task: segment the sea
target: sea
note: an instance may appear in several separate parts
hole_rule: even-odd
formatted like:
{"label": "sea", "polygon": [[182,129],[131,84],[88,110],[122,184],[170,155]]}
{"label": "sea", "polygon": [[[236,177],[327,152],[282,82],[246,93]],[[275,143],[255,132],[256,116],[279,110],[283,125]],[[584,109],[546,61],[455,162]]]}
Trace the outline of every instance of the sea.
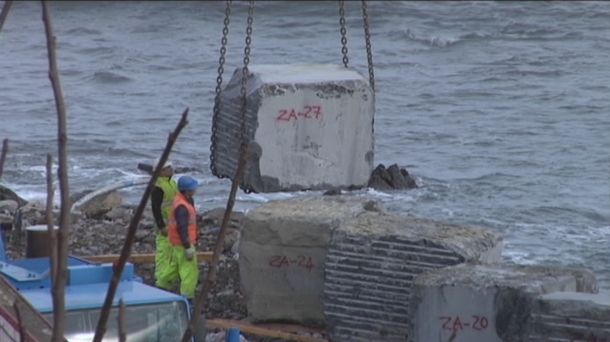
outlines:
{"label": "sea", "polygon": [[[380,199],[391,212],[491,229],[505,238],[504,258],[507,263],[556,265],[591,269],[604,289],[610,288],[610,43],[610,2],[561,1],[557,2],[464,1],[456,2],[368,1],[368,9],[376,87],[375,164],[405,166],[420,187],[409,191],[360,190],[358,194]],[[68,114],[69,191],[93,189],[144,176],[136,167],[138,163],[152,163],[160,154],[185,107],[190,109],[189,123],[180,136],[170,157],[175,166],[198,169],[191,174],[202,183],[196,198],[200,211],[226,205],[231,181],[214,178],[209,167],[211,122],[225,7],[223,1],[53,1],[51,6],[61,84]],[[47,49],[40,2],[15,2],[0,35],[0,139],[11,139],[2,181],[27,200],[45,199],[45,162],[48,152],[57,160],[57,116],[48,71]],[[338,1],[257,1],[254,10],[250,64],[342,63],[339,5]],[[345,12],[349,66],[368,77],[361,2],[345,1]],[[243,64],[248,6],[247,1],[233,1],[223,84]],[[294,197],[302,193],[248,194],[238,192],[236,210],[245,210],[270,200]],[[120,190],[126,202],[136,204],[144,191],[143,186]]]}

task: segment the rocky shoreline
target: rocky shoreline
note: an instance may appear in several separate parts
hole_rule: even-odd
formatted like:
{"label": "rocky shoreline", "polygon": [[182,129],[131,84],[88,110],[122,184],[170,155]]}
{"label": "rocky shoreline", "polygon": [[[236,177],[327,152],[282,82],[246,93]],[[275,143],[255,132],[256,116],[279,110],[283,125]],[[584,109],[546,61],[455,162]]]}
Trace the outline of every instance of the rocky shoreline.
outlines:
{"label": "rocky shoreline", "polygon": [[[135,206],[122,204],[118,193],[110,193],[92,202],[80,212],[74,213],[69,240],[69,255],[80,256],[114,254],[119,254],[122,247],[130,220],[135,210]],[[240,289],[238,265],[230,249],[239,237],[243,213],[235,211],[232,215],[228,233],[225,241],[224,252],[220,259],[217,279],[210,296],[205,311],[206,317],[239,320],[247,319],[247,310]],[[15,216],[19,215],[23,227],[39,224],[46,224],[44,203],[40,202],[31,202],[21,207],[13,200],[2,200],[0,204],[0,209],[7,252],[11,258],[24,258],[26,254],[26,242],[25,231],[9,230],[9,225],[15,224]],[[211,228],[219,227],[225,208],[217,208],[198,216],[200,237],[198,251],[212,251],[217,237],[210,232]],[[152,228],[153,222],[152,212],[147,208],[140,223],[133,248],[133,253],[153,253],[155,244]],[[154,285],[154,263],[135,264],[136,273],[146,284]],[[247,334],[243,334],[248,342],[278,342],[287,340],[268,338]],[[200,266],[200,284],[204,283],[209,266],[203,262]],[[208,341],[221,341],[223,333],[210,331]]]}

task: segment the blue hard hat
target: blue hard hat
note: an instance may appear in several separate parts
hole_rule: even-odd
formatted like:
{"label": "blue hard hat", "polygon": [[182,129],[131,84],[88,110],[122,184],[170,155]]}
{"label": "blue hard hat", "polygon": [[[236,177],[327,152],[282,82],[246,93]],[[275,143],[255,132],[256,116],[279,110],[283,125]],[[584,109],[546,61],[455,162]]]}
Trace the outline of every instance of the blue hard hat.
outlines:
{"label": "blue hard hat", "polygon": [[178,189],[181,191],[189,190],[193,190],[197,189],[198,185],[198,181],[193,178],[194,177],[188,176],[183,176],[179,178],[178,183]]}

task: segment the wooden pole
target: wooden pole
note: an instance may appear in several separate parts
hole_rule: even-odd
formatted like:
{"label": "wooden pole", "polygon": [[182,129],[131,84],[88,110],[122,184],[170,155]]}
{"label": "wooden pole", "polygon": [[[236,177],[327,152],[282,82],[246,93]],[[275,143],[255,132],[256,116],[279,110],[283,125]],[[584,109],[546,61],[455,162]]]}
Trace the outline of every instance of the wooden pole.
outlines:
{"label": "wooden pole", "polygon": [[52,161],[52,154],[47,154],[46,171],[47,194],[46,213],[46,218],[49,237],[50,251],[50,264],[51,284],[55,284],[57,277],[57,260],[58,256],[57,251],[57,239],[55,231],[53,212],[53,199],[54,191],[53,184]]}
{"label": "wooden pole", "polygon": [[3,142],[2,147],[2,151],[0,157],[0,179],[2,178],[3,170],[3,169],[8,152],[8,139],[4,139]]}
{"label": "wooden pole", "polygon": [[128,228],[125,241],[118,261],[115,265],[114,272],[109,284],[106,296],[95,331],[95,335],[92,342],[101,342],[106,331],[106,327],[109,315],[119,282],[121,276],[128,258],[130,256],[139,222],[142,216],[151,194],[155,186],[155,183],[161,170],[166,162],[175,142],[183,128],[188,124],[187,118],[189,109],[186,108],[181,118],[174,131],[169,135],[166,146],[161,156],[159,161],[136,210]]}
{"label": "wooden pole", "polygon": [[13,1],[5,1],[1,12],[0,13],[0,31],[1,33],[4,24],[8,15],[8,13],[13,3]]}

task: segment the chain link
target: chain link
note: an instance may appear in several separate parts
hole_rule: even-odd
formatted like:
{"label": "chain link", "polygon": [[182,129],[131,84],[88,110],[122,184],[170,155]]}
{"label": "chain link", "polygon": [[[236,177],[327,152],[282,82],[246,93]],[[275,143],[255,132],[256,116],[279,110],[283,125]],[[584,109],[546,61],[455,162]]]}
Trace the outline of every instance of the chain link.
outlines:
{"label": "chain link", "polygon": [[[249,143],[246,131],[247,96],[247,83],[249,72],[248,68],[250,61],[251,41],[254,6],[255,1],[249,0],[249,4],[246,33],[243,63],[241,88],[242,104],[240,119],[240,140],[241,144],[240,149],[240,153],[246,153]],[[246,185],[243,190],[247,193],[251,193],[251,189]]]}
{"label": "chain link", "polygon": [[345,10],[344,5],[344,1],[339,1],[340,9],[339,8],[340,20],[340,24],[341,28],[340,28],[342,48],[343,57],[343,61],[344,67],[348,68],[348,61],[349,63],[348,54],[347,42],[346,31]]}
{"label": "chain link", "polygon": [[223,179],[226,176],[218,174],[215,164],[215,154],[217,139],[216,135],[218,123],[218,119],[221,108],[221,97],[223,78],[225,60],[226,48],[228,40],[227,38],[229,30],[232,0],[227,0],[226,3],[224,25],[222,34],[219,63],[216,89],[215,90],[215,98],[213,111],[212,130],[210,152],[210,168],[213,175]]}
{"label": "chain link", "polygon": [[371,88],[375,93],[375,84],[374,71],[372,51],[370,35],[366,0],[362,0],[362,12],[363,16],[364,28],[366,47],[368,66],[369,76],[369,80]]}

